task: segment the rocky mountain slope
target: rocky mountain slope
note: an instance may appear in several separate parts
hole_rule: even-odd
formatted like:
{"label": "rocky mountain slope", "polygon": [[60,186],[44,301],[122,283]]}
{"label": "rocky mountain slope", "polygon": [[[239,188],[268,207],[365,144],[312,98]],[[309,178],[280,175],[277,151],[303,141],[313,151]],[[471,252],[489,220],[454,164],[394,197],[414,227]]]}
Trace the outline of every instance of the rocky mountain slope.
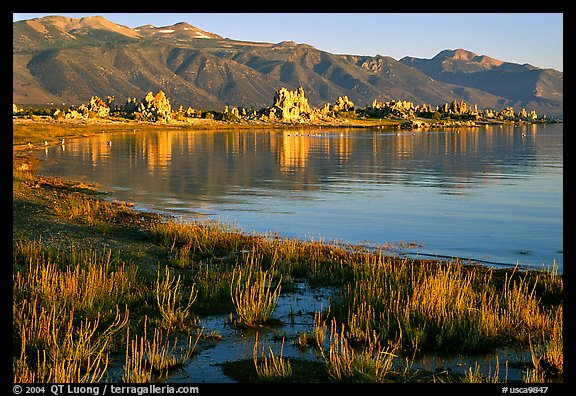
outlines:
{"label": "rocky mountain slope", "polygon": [[481,56],[469,51],[459,49],[442,51],[431,59],[422,59],[411,57],[400,58],[401,63],[416,68],[437,81],[467,87],[476,88],[507,99],[524,107],[554,108],[563,102],[563,73],[552,69],[540,69],[528,64],[523,65],[496,60],[485,55]]}
{"label": "rocky mountain slope", "polygon": [[173,104],[205,109],[221,109],[227,105],[259,108],[269,106],[276,90],[282,87],[294,89],[302,85],[311,106],[320,107],[326,103],[333,103],[339,96],[346,96],[360,107],[373,101],[406,100],[419,104],[439,105],[454,100],[463,100],[480,108],[500,109],[511,106],[517,109],[524,107],[542,114],[559,115],[563,113],[563,72],[503,62],[462,50],[446,50],[431,59],[404,58],[399,61],[387,56],[338,55],[319,50],[309,45],[291,42],[269,43],[238,41],[207,32],[183,22],[172,26],[158,27],[147,25],[132,29],[109,21],[101,17],[71,18],[52,16],[13,23],[13,102],[19,105],[73,104],[86,103],[94,94],[101,97],[114,96],[118,100],[143,96],[150,91],[163,90]]}

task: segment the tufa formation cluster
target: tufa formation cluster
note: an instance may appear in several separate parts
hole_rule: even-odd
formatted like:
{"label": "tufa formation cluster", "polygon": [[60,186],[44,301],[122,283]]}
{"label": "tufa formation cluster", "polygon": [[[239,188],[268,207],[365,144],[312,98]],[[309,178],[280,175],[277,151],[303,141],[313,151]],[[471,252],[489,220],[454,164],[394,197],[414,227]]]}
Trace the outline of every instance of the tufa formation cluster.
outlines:
{"label": "tufa formation cluster", "polygon": [[[511,106],[498,112],[490,109],[479,111],[477,106],[470,106],[462,100],[434,107],[425,104],[417,105],[409,101],[393,100],[386,102],[373,101],[371,105],[356,110],[354,103],[345,96],[338,97],[333,105],[328,103],[319,109],[310,107],[301,85],[294,91],[283,87],[276,91],[272,106],[259,110],[226,106],[223,113],[181,108],[173,112],[170,102],[162,90],[154,94],[150,92],[140,101],[129,97],[124,105],[118,105],[113,97],[108,96],[105,101],[96,96],[92,97],[88,104],[70,108],[64,111],[56,110],[51,116],[58,118],[75,119],[104,118],[115,116],[142,121],[167,123],[173,120],[181,121],[192,118],[200,118],[217,119],[232,122],[250,121],[282,123],[311,123],[317,121],[330,121],[336,118],[383,118],[403,120],[402,127],[420,127],[429,125],[433,121],[440,124],[456,122],[474,126],[476,121],[523,121],[534,122],[539,121],[536,112],[523,109],[516,113]],[[13,115],[22,114],[24,111],[13,104]]]}

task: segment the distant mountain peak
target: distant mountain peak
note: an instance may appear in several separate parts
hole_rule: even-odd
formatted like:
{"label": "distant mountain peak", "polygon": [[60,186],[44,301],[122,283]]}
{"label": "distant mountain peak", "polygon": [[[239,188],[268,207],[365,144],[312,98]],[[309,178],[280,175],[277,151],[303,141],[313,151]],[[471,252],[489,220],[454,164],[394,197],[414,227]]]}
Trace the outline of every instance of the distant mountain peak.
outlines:
{"label": "distant mountain peak", "polygon": [[485,67],[496,67],[500,66],[506,62],[489,57],[485,55],[479,55],[471,51],[459,48],[454,50],[449,49],[441,51],[435,56],[431,59],[440,60],[459,60],[466,61],[474,63],[481,65]]}
{"label": "distant mountain peak", "polygon": [[78,18],[73,18],[55,15],[23,21],[26,24],[32,29],[43,34],[48,34],[49,30],[46,28],[51,26],[64,35],[71,35],[72,39],[76,35],[82,35],[83,33],[98,29],[114,32],[129,37],[138,37],[137,33],[132,29],[128,27],[114,23],[100,16],[94,16]]}
{"label": "distant mountain peak", "polygon": [[158,27],[150,24],[141,26],[134,29],[137,32],[143,37],[154,36],[158,35],[174,37],[175,38],[203,38],[222,39],[222,37],[216,34],[208,32],[191,25],[186,22],[179,22],[173,25]]}
{"label": "distant mountain peak", "polygon": [[175,24],[174,23],[173,27],[176,27],[184,29],[188,29],[192,28],[193,29],[198,29],[186,22],[179,22]]}
{"label": "distant mountain peak", "polygon": [[461,48],[459,48],[454,51],[454,58],[471,59],[477,56],[475,53]]}
{"label": "distant mountain peak", "polygon": [[89,16],[87,17],[81,17],[79,20],[80,23],[85,23],[96,22],[103,23],[101,22],[111,23],[103,17],[99,16]]}
{"label": "distant mountain peak", "polygon": [[435,56],[431,59],[441,59],[439,58],[448,59],[457,59],[470,60],[478,56],[478,55],[473,52],[463,49],[459,48],[455,50],[448,49],[440,52]]}

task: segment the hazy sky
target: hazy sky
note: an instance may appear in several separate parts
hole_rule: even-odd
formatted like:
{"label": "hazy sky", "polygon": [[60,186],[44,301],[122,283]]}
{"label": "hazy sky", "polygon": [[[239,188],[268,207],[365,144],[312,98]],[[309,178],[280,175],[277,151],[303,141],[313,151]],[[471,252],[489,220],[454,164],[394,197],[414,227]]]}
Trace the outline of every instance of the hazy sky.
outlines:
{"label": "hazy sky", "polygon": [[13,13],[13,21],[51,15],[60,15],[75,18],[99,15],[113,22],[133,28],[141,25],[150,24],[160,27],[181,22],[186,22],[199,28],[230,39],[275,43],[287,40],[308,44],[325,51],[337,54],[370,55],[386,55],[398,60],[405,56],[412,56],[420,58],[431,58],[442,50],[462,48],[480,55],[485,55],[504,61],[522,64],[527,63],[540,68],[552,68],[563,72],[563,13],[557,13],[162,13]]}

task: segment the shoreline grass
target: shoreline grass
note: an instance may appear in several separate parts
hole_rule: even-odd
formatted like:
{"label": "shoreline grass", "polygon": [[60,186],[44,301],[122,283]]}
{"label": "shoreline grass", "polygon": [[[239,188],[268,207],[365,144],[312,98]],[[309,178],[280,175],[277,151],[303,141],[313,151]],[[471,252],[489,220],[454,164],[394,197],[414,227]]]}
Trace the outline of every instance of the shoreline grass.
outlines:
{"label": "shoreline grass", "polygon": [[[265,347],[260,348],[259,334],[256,333],[253,349],[253,356],[254,366],[259,379],[264,382],[284,381],[288,380],[292,377],[293,373],[291,364],[289,360],[283,357],[284,339],[282,341],[280,352],[277,357],[271,347],[268,347],[268,354],[265,353]],[[261,349],[259,358],[258,350]]]}
{"label": "shoreline grass", "polygon": [[[106,201],[98,197],[98,187],[35,175],[30,167],[22,167],[22,157],[16,158],[13,169],[14,222],[13,241],[13,291],[14,355],[13,378],[19,382],[106,381],[106,370],[114,353],[125,355],[125,381],[150,381],[153,375],[143,357],[146,349],[157,349],[159,356],[172,347],[167,337],[187,336],[196,329],[198,315],[220,312],[236,312],[238,322],[250,326],[265,326],[278,298],[294,279],[304,279],[312,285],[338,286],[340,294],[323,316],[315,317],[314,335],[301,345],[312,344],[326,355],[326,381],[386,382],[411,380],[409,369],[403,375],[391,369],[392,360],[420,354],[459,353],[510,346],[528,349],[532,355],[532,365],[526,372],[524,382],[561,382],[563,377],[563,278],[554,267],[540,270],[502,269],[450,261],[402,259],[379,252],[318,241],[307,241],[244,233],[228,225],[201,221],[187,223],[138,212],[130,204]],[[498,376],[484,376],[472,367],[467,376],[456,380],[496,382]],[[67,241],[69,236],[94,242],[93,246],[79,247]],[[260,362],[277,364],[279,356],[261,356]],[[324,351],[327,324],[331,323],[330,346]],[[294,381],[290,376],[281,377],[283,381]]]}

